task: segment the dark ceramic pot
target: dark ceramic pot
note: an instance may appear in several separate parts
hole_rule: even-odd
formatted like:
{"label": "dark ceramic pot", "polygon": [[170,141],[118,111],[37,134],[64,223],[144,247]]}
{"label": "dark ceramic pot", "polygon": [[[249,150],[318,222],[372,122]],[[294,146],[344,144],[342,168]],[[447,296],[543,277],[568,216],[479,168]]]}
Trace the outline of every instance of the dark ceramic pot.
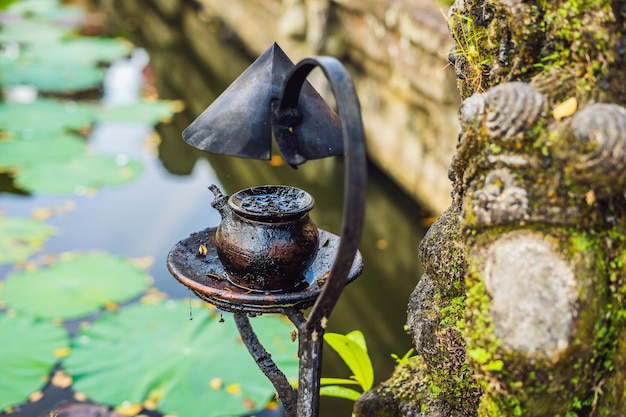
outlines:
{"label": "dark ceramic pot", "polygon": [[228,279],[235,285],[256,291],[295,291],[303,285],[306,271],[314,260],[318,247],[318,230],[308,214],[315,204],[311,195],[300,189],[288,186],[269,185],[254,187],[242,190],[229,197],[223,194],[217,186],[211,184],[210,188],[216,197],[211,205],[220,212],[222,220],[216,231],[216,248],[218,256],[228,275]]}

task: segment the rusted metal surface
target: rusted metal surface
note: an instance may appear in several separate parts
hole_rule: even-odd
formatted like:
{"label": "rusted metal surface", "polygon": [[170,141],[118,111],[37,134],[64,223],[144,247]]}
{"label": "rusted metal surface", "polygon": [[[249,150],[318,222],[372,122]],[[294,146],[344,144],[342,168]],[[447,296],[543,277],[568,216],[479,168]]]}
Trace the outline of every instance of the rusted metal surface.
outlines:
{"label": "rusted metal surface", "polygon": [[318,248],[319,232],[308,213],[313,208],[314,200],[308,193],[295,187],[285,186],[258,186],[239,191],[229,198],[213,184],[210,188],[216,196],[212,204],[220,213],[222,220],[216,232],[216,248],[218,256],[228,275],[228,279],[234,284],[253,291],[276,291],[283,292],[302,287],[306,272],[315,257]]}
{"label": "rusted metal surface", "polygon": [[[295,308],[304,309],[310,307],[321,293],[325,285],[339,247],[339,237],[320,229],[319,247],[315,258],[305,274],[305,280],[301,284],[302,288],[297,288],[282,292],[253,292],[234,285],[229,279],[227,272],[217,256],[215,234],[217,228],[213,227],[193,234],[176,244],[169,253],[167,260],[168,269],[177,280],[189,288],[200,298],[226,311],[234,312],[243,311],[254,313],[283,313],[285,308]],[[359,276],[363,267],[362,256],[358,252],[354,257],[352,266],[345,282],[350,283]],[[208,249],[206,255],[200,254],[199,249],[202,244]]]}
{"label": "rusted metal surface", "polygon": [[295,415],[297,402],[296,392],[288,381],[284,373],[280,370],[272,359],[270,355],[261,344],[253,330],[248,318],[247,313],[239,312],[234,314],[234,318],[241,337],[249,352],[256,362],[259,367],[266,376],[273,384],[283,404],[286,415],[290,416]]}

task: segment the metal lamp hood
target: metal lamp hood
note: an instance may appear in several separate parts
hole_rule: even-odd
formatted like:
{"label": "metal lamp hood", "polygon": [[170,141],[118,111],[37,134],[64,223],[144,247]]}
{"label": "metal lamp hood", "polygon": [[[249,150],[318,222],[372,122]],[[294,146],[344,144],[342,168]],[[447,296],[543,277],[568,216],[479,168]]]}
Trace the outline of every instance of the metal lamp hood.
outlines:
{"label": "metal lamp hood", "polygon": [[303,84],[301,92],[283,91],[282,95],[299,94],[297,110],[285,115],[273,110],[279,100],[284,81],[294,65],[279,46],[275,42],[255,61],[201,114],[183,131],[183,139],[190,145],[204,151],[225,155],[266,160],[271,158],[272,139],[273,133],[272,125],[279,126],[281,130],[289,132],[293,135],[281,135],[277,142],[280,153],[286,163],[295,166],[310,160],[340,155],[344,153],[341,124],[338,116],[326,103],[308,81]]}

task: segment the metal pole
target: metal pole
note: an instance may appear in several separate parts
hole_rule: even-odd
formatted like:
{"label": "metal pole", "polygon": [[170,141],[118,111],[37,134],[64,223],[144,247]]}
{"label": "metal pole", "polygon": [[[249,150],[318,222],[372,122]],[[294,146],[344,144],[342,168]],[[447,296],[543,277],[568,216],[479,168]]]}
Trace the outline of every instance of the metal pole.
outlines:
{"label": "metal pole", "polygon": [[247,313],[243,312],[235,312],[234,315],[235,322],[243,341],[252,357],[253,357],[259,367],[266,376],[273,384],[282,403],[287,417],[296,417],[296,393],[289,383],[285,375],[276,365],[271,356],[265,349],[259,341],[250,324]]}
{"label": "metal pole", "polygon": [[303,329],[299,336],[299,378],[297,394],[297,417],[315,417],[319,416],[319,399],[323,343],[323,330],[310,332]]}

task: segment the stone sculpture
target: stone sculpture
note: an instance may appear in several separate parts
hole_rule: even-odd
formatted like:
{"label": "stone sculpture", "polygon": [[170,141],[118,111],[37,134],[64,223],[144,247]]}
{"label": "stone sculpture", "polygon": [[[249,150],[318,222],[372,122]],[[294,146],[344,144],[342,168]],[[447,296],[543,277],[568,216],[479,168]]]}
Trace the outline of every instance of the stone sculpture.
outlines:
{"label": "stone sculpture", "polygon": [[555,2],[511,0],[500,1],[458,0],[449,12],[450,28],[458,45],[451,55],[464,101],[458,114],[461,125],[457,150],[450,169],[454,202],[430,229],[419,250],[424,272],[410,300],[408,323],[418,353],[386,382],[363,396],[355,406],[356,415],[441,417],[448,416],[623,416],[626,410],[626,130],[625,43],[626,2],[560,0]]}

